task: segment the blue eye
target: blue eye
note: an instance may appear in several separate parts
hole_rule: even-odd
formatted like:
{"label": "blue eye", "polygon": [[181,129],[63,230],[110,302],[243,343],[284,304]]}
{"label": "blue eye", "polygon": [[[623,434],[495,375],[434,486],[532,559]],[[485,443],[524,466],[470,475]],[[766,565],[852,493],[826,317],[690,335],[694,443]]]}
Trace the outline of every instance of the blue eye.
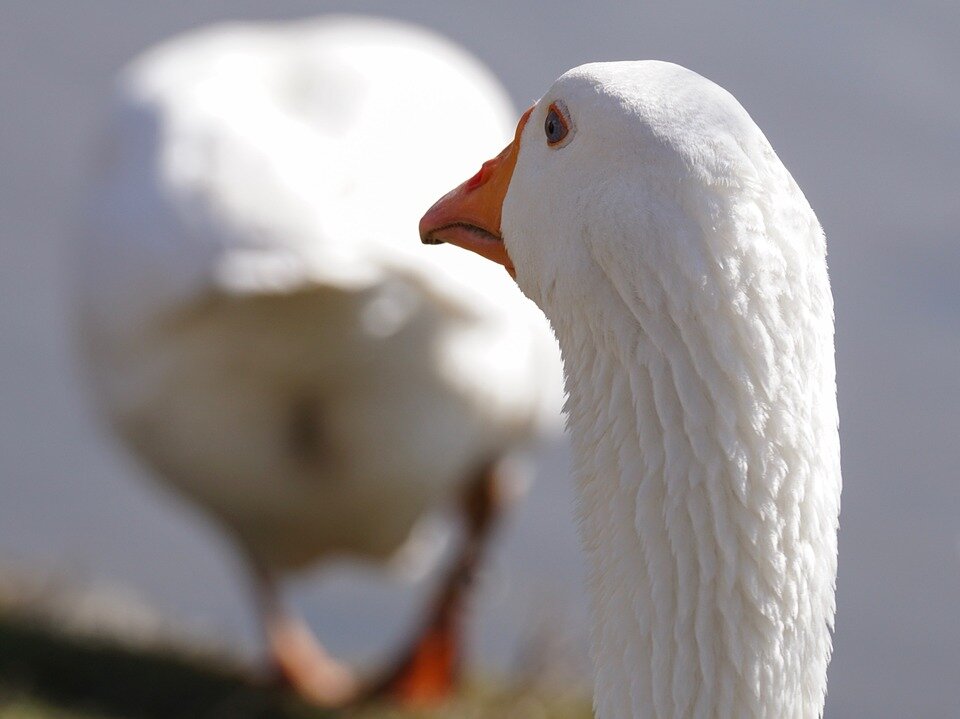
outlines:
{"label": "blue eye", "polygon": [[556,104],[551,104],[547,113],[544,124],[544,130],[549,145],[553,146],[558,144],[566,138],[569,132],[569,128],[563,115],[558,109]]}

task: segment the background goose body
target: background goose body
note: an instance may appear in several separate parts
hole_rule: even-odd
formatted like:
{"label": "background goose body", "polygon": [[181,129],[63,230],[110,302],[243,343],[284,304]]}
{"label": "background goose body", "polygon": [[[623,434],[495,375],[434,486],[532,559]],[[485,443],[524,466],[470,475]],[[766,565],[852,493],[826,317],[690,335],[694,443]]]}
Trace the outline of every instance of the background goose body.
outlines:
{"label": "background goose body", "polygon": [[[182,37],[147,53],[124,72],[78,258],[79,317],[86,363],[100,405],[123,439],[167,481],[222,521],[264,573],[298,569],[320,558],[343,555],[386,559],[399,549],[423,513],[460,498],[473,477],[548,426],[559,392],[559,364],[544,322],[500,270],[468,257],[457,278],[416,243],[415,219],[436,193],[509,137],[510,107],[503,91],[477,62],[446,42],[416,28],[376,20],[334,19],[289,25],[225,26]],[[442,115],[452,106],[472,117],[471,133],[451,130]]]}
{"label": "background goose body", "polygon": [[465,184],[439,201],[421,221],[425,241],[449,241],[495,256],[476,234],[449,231],[464,206],[496,208],[466,220],[503,239],[498,260],[512,268],[520,288],[544,310],[560,341],[566,371],[568,425],[574,446],[582,539],[590,560],[597,715],[602,719],[633,717],[748,717],[813,719],[822,713],[835,607],[836,539],[841,485],[833,344],[833,318],[823,233],[804,196],[749,116],[729,93],[688,70],[663,62],[588,64],[564,74],[521,121],[513,146],[501,156],[484,186]]}

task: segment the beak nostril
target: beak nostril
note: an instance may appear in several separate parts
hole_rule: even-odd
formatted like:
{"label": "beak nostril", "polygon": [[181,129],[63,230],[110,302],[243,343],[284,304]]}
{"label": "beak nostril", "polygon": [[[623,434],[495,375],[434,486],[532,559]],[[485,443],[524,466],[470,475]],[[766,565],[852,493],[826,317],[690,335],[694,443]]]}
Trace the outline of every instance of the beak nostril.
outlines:
{"label": "beak nostril", "polygon": [[486,167],[485,163],[477,173],[468,180],[465,184],[465,189],[469,191],[478,188],[484,181],[484,176]]}
{"label": "beak nostril", "polygon": [[494,167],[496,166],[498,158],[494,158],[483,163],[477,173],[464,183],[465,190],[469,191],[473,190],[482,185],[487,181]]}

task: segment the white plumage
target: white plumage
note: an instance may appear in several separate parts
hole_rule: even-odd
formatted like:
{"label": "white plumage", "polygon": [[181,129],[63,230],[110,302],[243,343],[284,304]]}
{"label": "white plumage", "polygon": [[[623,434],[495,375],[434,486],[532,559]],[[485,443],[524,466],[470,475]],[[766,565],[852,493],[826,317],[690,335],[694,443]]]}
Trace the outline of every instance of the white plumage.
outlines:
{"label": "white plumage", "polygon": [[86,365],[99,405],[123,439],[164,479],[221,520],[259,564],[271,571],[298,569],[315,560],[339,554],[383,559],[398,550],[422,514],[459,496],[479,469],[530,440],[559,414],[560,368],[549,329],[501,270],[461,253],[438,259],[416,242],[416,219],[440,189],[465,173],[509,137],[511,109],[503,90],[479,64],[451,44],[416,28],[378,20],[339,18],[284,25],[229,25],[190,34],[149,51],[123,72],[77,258],[79,322]]}
{"label": "white plumage", "polygon": [[[515,137],[515,164],[502,205],[502,226],[481,224],[479,229],[501,236],[507,252],[498,259],[514,267],[518,286],[545,311],[560,341],[566,373],[568,426],[574,445],[582,540],[590,559],[597,716],[601,719],[697,717],[811,719],[822,714],[835,608],[836,544],[841,483],[833,342],[833,313],[822,229],[802,193],[753,121],[729,93],[690,71],[660,61],[589,64],[563,74],[537,104]],[[465,185],[432,208],[420,227],[426,241],[450,240],[474,249],[482,240],[449,230],[458,203],[478,188]]]}

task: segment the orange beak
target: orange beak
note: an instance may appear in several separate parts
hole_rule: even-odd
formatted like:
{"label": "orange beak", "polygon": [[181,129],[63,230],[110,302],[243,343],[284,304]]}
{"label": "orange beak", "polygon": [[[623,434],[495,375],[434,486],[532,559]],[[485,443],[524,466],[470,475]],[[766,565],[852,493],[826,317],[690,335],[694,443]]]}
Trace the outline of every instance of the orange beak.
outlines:
{"label": "orange beak", "polygon": [[503,242],[501,227],[502,206],[510,183],[519,152],[520,136],[534,107],[530,107],[521,117],[513,141],[495,158],[484,163],[478,173],[444,196],[433,205],[421,219],[419,227],[421,239],[424,244],[440,244],[447,242],[472,251],[486,258],[503,265],[511,276],[515,276],[514,267]]}

